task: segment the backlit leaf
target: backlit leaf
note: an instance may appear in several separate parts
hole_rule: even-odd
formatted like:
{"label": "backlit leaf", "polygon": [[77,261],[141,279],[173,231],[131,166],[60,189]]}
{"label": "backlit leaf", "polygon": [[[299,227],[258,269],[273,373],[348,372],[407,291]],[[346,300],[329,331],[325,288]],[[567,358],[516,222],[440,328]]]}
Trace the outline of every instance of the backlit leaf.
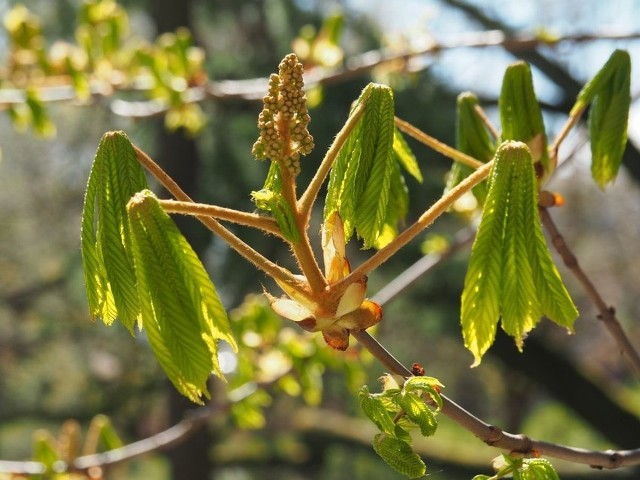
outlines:
{"label": "backlit leaf", "polygon": [[127,136],[121,132],[111,132],[104,135],[99,145],[89,177],[82,217],[81,249],[86,289],[91,316],[100,318],[107,324],[111,324],[117,317],[131,332],[139,318],[140,308],[136,287],[136,280],[130,248],[130,233],[126,215],[126,205],[132,195],[148,186],[142,169],[137,161],[135,152]]}
{"label": "backlit leaf", "polygon": [[146,190],[137,194],[129,203],[127,209],[131,226],[136,272],[142,309],[142,322],[155,355],[172,382],[180,392],[196,403],[202,403],[201,396],[209,397],[207,380],[211,372],[222,378],[217,355],[217,340],[225,340],[235,349],[235,342],[231,334],[226,314],[209,276],[197,256],[171,219],[160,206],[155,196],[150,191]]}
{"label": "backlit leaf", "polygon": [[405,392],[396,397],[396,400],[409,419],[419,427],[422,435],[425,436],[430,436],[434,434],[437,428],[438,423],[435,415],[418,395],[409,392]]}
{"label": "backlit leaf", "polygon": [[399,439],[382,434],[377,434],[373,442],[373,447],[377,454],[391,467],[398,472],[410,478],[420,478],[426,474],[426,466],[420,457],[414,452],[409,444]]}
{"label": "backlit leaf", "polygon": [[391,435],[393,435],[395,430],[395,424],[384,405],[383,401],[380,397],[371,395],[366,385],[360,389],[359,396],[360,406],[365,414],[381,431]]}
{"label": "backlit leaf", "polygon": [[529,148],[535,165],[539,172],[546,177],[550,175],[555,167],[550,165],[545,130],[541,110],[535,94],[530,67],[526,62],[516,62],[508,67],[504,75],[499,104],[502,132],[501,141],[515,140],[525,143]]}
{"label": "backlit leaf", "polygon": [[476,366],[486,351],[494,341],[497,323],[501,318],[502,328],[516,340],[516,344],[521,348],[524,337],[544,315],[560,325],[570,328],[578,314],[554,264],[542,232],[538,211],[536,180],[532,160],[527,146],[519,142],[504,142],[497,151],[489,182],[489,189],[481,220],[473,247],[462,296],[461,321],[465,346],[473,353]]}
{"label": "backlit leaf", "polygon": [[[337,211],[343,220],[347,240],[355,232],[364,242],[365,248],[382,246],[394,237],[400,217],[397,208],[406,205],[406,191],[400,170],[397,166],[398,161],[414,176],[419,175],[419,171],[407,149],[406,144],[396,138],[394,124],[393,93],[389,87],[370,83],[363,91],[356,105],[366,102],[363,115],[352,131],[341,149],[331,170],[324,213],[325,220]],[[392,192],[400,197],[392,199]],[[397,148],[394,154],[394,142]]]}
{"label": "backlit leaf", "polygon": [[[478,99],[474,94],[467,92],[459,95],[457,101],[456,130],[456,149],[486,163],[493,158],[495,151],[495,141],[491,136],[477,110],[479,103]],[[448,176],[447,191],[454,187],[474,171],[472,168],[459,162],[454,163]],[[481,205],[485,201],[487,190],[486,182],[482,182],[471,190]]]}

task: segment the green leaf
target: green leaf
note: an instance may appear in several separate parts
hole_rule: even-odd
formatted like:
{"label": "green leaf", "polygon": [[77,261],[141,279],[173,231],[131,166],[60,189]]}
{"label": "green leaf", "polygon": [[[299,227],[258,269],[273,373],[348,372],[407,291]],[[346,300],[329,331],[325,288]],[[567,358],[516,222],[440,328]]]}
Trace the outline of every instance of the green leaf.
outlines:
{"label": "green leaf", "polygon": [[142,322],[155,355],[169,378],[180,392],[196,403],[202,403],[201,396],[209,397],[206,381],[212,372],[222,379],[217,354],[217,340],[225,340],[236,350],[236,345],[229,327],[227,316],[209,276],[195,253],[169,216],[164,212],[155,196],[146,189],[132,198],[127,207],[132,234],[133,249],[138,287],[142,309]]}
{"label": "green leaf", "polygon": [[404,392],[396,397],[397,402],[409,419],[419,427],[422,435],[425,436],[432,436],[436,431],[438,423],[435,415],[418,395],[410,392]]}
{"label": "green leaf", "polygon": [[[457,101],[456,132],[456,148],[461,151],[485,163],[491,160],[495,153],[495,142],[492,138],[483,120],[478,112],[479,104],[478,98],[470,92],[466,92],[459,95]],[[453,188],[474,171],[471,167],[455,161],[448,176],[447,191]],[[481,205],[486,200],[487,187],[486,182],[482,182],[472,190],[474,195]]]}
{"label": "green leaf", "polygon": [[559,480],[559,477],[554,467],[548,460],[541,458],[534,458],[530,459],[524,459],[520,468],[520,471],[522,480]]}
{"label": "green leaf", "polygon": [[586,100],[591,101],[591,108],[589,114],[589,123],[592,157],[592,175],[594,179],[601,188],[615,179],[622,161],[622,157],[626,146],[628,121],[631,98],[630,91],[631,63],[629,55],[626,51],[616,50],[605,65],[589,84],[585,87],[579,96],[576,105],[581,104]]}
{"label": "green leaf", "polygon": [[97,415],[92,419],[89,431],[93,429],[97,429],[99,438],[104,450],[107,451],[122,447],[123,443],[116,431],[110,419],[105,415]]}
{"label": "green leaf", "polygon": [[47,430],[39,430],[34,433],[33,444],[33,452],[32,456],[33,460],[44,464],[47,471],[50,471],[55,463],[60,460],[60,458],[56,448],[56,441]]}
{"label": "green leaf", "polygon": [[542,175],[547,177],[552,173],[547,148],[547,143],[541,110],[535,94],[530,67],[526,62],[516,62],[508,67],[504,75],[499,104],[502,132],[502,141],[513,140],[525,143],[529,147],[536,169],[539,164]]}
{"label": "green leaf", "polygon": [[136,287],[135,273],[130,248],[130,233],[126,215],[126,205],[132,195],[148,186],[142,169],[137,161],[135,152],[127,136],[122,132],[110,132],[104,135],[99,145],[89,177],[86,191],[82,217],[81,250],[86,290],[89,304],[90,313],[94,318],[99,317],[109,326],[117,317],[132,333],[135,325],[139,320],[140,308]]}
{"label": "green leaf", "polygon": [[481,220],[473,247],[462,296],[461,321],[465,345],[474,355],[474,365],[479,364],[483,355],[494,341],[497,323],[502,318],[502,328],[515,339],[517,346],[521,348],[524,337],[535,325],[543,315],[570,329],[578,314],[554,264],[543,235],[538,212],[536,180],[529,148],[519,142],[504,142],[498,149],[490,177],[489,189]]}
{"label": "green leaf", "polygon": [[435,402],[439,410],[442,409],[443,403],[440,393],[440,389],[445,387],[436,378],[425,376],[415,376],[407,379],[402,388],[407,392],[414,392],[418,391],[421,393],[428,393]]}
{"label": "green leaf", "polygon": [[270,168],[263,189],[251,193],[252,199],[260,210],[268,212],[272,214],[278,224],[282,233],[286,239],[294,243],[299,242],[300,238],[299,231],[295,222],[295,216],[288,201],[287,202],[282,193],[282,185],[279,173],[279,165],[275,162],[271,162]]}
{"label": "green leaf", "polygon": [[377,454],[393,469],[409,478],[418,478],[423,477],[426,473],[426,466],[420,457],[414,452],[409,444],[401,440],[382,434],[377,434],[373,442],[373,447]]}
{"label": "green leaf", "polygon": [[[333,212],[338,211],[344,223],[347,241],[355,231],[363,240],[365,248],[382,246],[383,242],[379,241],[382,234],[386,243],[393,237],[399,217],[394,208],[406,202],[406,192],[397,163],[399,161],[414,175],[420,174],[408,152],[395,137],[393,98],[393,93],[389,87],[370,83],[363,91],[355,106],[366,102],[362,117],[354,128],[341,149],[331,170],[324,213],[325,221]],[[402,198],[391,200],[392,192],[399,194]],[[394,142],[398,147],[399,154],[394,153]]]}
{"label": "green leaf", "polygon": [[394,134],[393,149],[397,162],[414,178],[421,183],[423,182],[422,174],[419,168],[417,160],[410,148],[404,137],[397,127],[394,127]]}
{"label": "green leaf", "polygon": [[383,401],[380,397],[370,394],[366,385],[360,389],[359,396],[360,406],[365,414],[381,431],[390,435],[394,435],[396,425],[384,405]]}

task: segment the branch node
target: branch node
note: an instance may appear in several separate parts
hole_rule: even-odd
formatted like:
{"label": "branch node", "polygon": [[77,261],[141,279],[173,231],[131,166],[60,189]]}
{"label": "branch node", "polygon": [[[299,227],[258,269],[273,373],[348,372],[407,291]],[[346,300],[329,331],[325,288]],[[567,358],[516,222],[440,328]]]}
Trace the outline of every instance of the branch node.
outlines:
{"label": "branch node", "polygon": [[488,425],[488,434],[486,439],[483,439],[486,444],[492,446],[503,438],[504,435],[502,429],[494,425]]}

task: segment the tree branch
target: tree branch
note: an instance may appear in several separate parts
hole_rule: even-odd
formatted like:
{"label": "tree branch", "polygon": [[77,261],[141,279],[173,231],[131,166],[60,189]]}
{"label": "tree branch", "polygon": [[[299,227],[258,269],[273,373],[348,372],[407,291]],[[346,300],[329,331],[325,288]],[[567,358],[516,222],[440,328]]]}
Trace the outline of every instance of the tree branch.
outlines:
{"label": "tree branch", "polygon": [[547,208],[539,208],[542,223],[550,235],[552,243],[561,257],[565,265],[573,274],[582,286],[590,300],[599,312],[598,319],[602,321],[620,349],[623,356],[629,363],[634,372],[640,377],[640,356],[632,344],[622,327],[616,316],[614,308],[607,305],[601,296],[598,290],[580,266],[576,257],[566,243],[556,226]]}
{"label": "tree branch", "polygon": [[[631,450],[614,450],[598,451],[571,447],[533,439],[521,434],[513,434],[503,431],[498,427],[485,422],[475,416],[444,395],[441,395],[443,402],[442,413],[476,436],[487,445],[507,451],[533,456],[546,456],[569,461],[575,463],[588,465],[595,468],[604,468],[611,469],[635,465],[640,465],[640,448]],[[388,352],[385,348],[366,331],[351,332],[361,345],[365,348],[386,368],[392,373],[407,378],[412,376],[411,372]],[[426,402],[432,403],[427,397]]]}

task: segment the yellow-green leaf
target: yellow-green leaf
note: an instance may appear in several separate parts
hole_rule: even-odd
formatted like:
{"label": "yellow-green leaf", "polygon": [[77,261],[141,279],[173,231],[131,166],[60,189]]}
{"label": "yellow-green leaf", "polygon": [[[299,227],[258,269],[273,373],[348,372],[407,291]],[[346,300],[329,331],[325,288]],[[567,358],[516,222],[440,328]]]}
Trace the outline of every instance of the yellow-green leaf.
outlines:
{"label": "yellow-green leaf", "polygon": [[409,444],[403,441],[385,434],[377,434],[373,442],[373,447],[377,454],[393,469],[409,478],[418,478],[423,477],[426,473],[426,466],[420,457],[414,452]]}
{"label": "yellow-green leaf", "polygon": [[551,165],[547,149],[547,142],[541,110],[535,94],[530,67],[526,62],[516,62],[508,67],[504,75],[499,104],[502,132],[501,141],[515,140],[525,143],[529,148],[535,165],[541,177],[547,178],[553,171],[555,167]]}
{"label": "yellow-green leaf", "polygon": [[461,321],[465,346],[473,353],[476,366],[494,341],[497,323],[501,320],[502,328],[516,340],[516,344],[521,348],[524,336],[532,329],[542,316],[546,316],[560,325],[571,328],[577,312],[554,264],[542,233],[537,204],[537,193],[535,173],[530,152],[527,146],[520,142],[504,142],[497,150],[490,178],[489,189],[481,220],[473,247],[462,296]]}
{"label": "yellow-green leaf", "polygon": [[100,317],[106,324],[111,324],[117,317],[131,332],[139,318],[140,308],[136,287],[135,273],[130,248],[130,233],[126,215],[126,205],[132,195],[148,186],[142,169],[137,161],[135,152],[127,136],[122,132],[109,132],[103,136],[96,153],[87,186],[82,219],[81,250],[85,283],[91,317]]}
{"label": "yellow-green leaf", "polygon": [[226,340],[235,350],[236,346],[230,330],[226,313],[206,271],[195,253],[169,216],[164,212],[155,196],[150,191],[146,190],[135,195],[127,207],[130,222],[137,280],[142,309],[142,323],[157,358],[169,378],[180,392],[196,403],[202,403],[201,396],[209,397],[206,381],[212,372],[222,378],[217,355],[217,340]]}

